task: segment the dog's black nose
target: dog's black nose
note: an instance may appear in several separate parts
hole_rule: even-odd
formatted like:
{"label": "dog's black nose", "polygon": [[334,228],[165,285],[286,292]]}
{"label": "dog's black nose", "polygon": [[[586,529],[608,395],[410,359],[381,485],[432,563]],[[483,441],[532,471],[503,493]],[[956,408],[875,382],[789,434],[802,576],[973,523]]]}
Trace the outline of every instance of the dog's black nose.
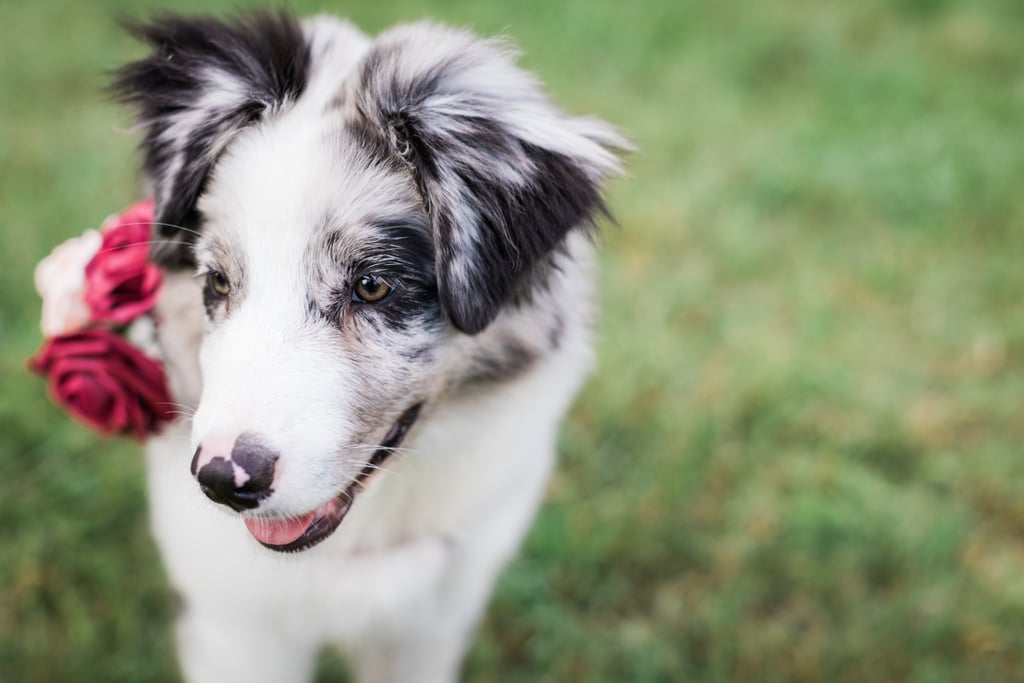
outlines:
{"label": "dog's black nose", "polygon": [[204,494],[215,502],[226,505],[237,511],[254,508],[273,492],[272,486],[278,454],[267,446],[256,434],[245,432],[237,438],[229,456],[204,457],[202,445],[197,450],[192,462],[192,470],[197,479]]}

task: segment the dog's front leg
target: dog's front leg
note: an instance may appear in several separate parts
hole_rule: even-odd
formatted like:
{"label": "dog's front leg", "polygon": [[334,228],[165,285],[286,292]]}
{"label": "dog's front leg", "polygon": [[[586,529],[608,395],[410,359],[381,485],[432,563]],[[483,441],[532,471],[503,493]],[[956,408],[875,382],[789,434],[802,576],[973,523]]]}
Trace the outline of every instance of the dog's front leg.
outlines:
{"label": "dog's front leg", "polygon": [[313,644],[300,641],[286,632],[287,624],[256,615],[232,614],[226,617],[209,610],[197,609],[186,606],[177,626],[179,658],[184,678],[188,683],[301,683],[312,679],[317,650]]}

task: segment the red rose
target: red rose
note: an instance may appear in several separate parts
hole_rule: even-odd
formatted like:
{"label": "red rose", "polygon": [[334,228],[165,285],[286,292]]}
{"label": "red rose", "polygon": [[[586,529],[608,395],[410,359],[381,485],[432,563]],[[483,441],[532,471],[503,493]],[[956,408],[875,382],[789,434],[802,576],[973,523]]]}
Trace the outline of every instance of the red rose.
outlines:
{"label": "red rose", "polygon": [[161,422],[173,420],[172,408],[161,363],[145,355],[121,337],[107,329],[88,329],[78,333],[49,338],[29,364],[30,369],[47,377],[53,399],[82,422],[105,435],[126,434],[141,440],[159,428]]}
{"label": "red rose", "polygon": [[153,216],[153,199],[146,199],[130,206],[102,228],[102,243],[98,251],[85,267],[86,290],[84,299],[91,310],[91,321],[124,325],[147,312],[155,305],[161,282],[161,273],[158,267],[148,260]]}

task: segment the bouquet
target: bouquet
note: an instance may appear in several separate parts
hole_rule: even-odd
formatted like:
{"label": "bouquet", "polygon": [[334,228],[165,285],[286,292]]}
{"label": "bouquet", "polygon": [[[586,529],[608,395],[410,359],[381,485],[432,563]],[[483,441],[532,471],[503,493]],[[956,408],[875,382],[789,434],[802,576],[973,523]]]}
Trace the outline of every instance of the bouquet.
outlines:
{"label": "bouquet", "polygon": [[35,285],[43,300],[41,325],[45,343],[29,361],[29,369],[47,378],[50,397],[80,422],[104,435],[127,435],[140,440],[158,431],[163,424],[175,418],[162,363],[143,352],[124,337],[131,324],[151,315],[161,288],[162,275],[158,266],[149,260],[154,201],[146,198],[106,220],[99,231],[91,230],[58,246],[35,270]]}

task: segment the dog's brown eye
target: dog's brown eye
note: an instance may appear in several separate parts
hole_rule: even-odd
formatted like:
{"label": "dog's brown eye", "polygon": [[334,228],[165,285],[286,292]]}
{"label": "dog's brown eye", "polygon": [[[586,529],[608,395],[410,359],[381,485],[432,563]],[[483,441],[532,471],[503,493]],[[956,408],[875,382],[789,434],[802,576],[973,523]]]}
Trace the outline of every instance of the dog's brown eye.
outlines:
{"label": "dog's brown eye", "polygon": [[212,271],[207,274],[206,279],[206,283],[209,290],[218,297],[227,297],[231,291],[231,287],[229,281],[220,272]]}
{"label": "dog's brown eye", "polygon": [[393,290],[390,286],[373,275],[363,276],[357,281],[353,290],[353,299],[358,302],[369,303],[374,303],[383,300]]}

